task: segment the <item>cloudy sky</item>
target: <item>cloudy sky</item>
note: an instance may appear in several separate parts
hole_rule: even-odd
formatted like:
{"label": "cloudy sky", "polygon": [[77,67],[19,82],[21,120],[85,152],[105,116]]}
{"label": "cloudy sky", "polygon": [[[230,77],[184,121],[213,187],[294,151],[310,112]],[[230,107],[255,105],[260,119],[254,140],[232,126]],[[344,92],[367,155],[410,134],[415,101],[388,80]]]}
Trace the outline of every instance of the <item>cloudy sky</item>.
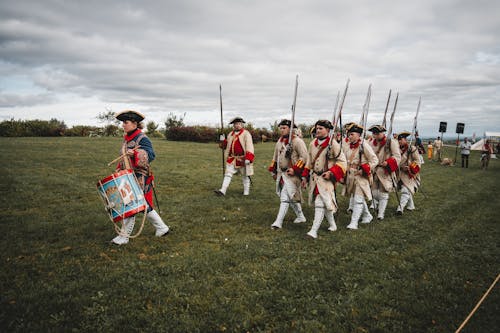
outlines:
{"label": "cloudy sky", "polygon": [[183,118],[187,124],[206,124],[216,126],[219,122],[219,84],[222,84],[224,116],[226,122],[235,116],[241,116],[258,127],[267,127],[276,120],[288,116],[293,99],[295,76],[299,75],[296,122],[309,124],[320,118],[331,118],[337,92],[343,90],[348,77],[350,84],[344,107],[344,121],[359,121],[368,86],[372,84],[368,124],[381,123],[389,90],[393,94],[400,92],[394,125],[395,131],[411,129],[420,95],[423,99],[417,124],[422,135],[437,136],[440,120],[448,123],[447,135],[454,136],[457,121],[465,123],[465,135],[481,135],[485,131],[500,131],[500,0],[458,0],[380,1],[292,0],[280,1],[260,0],[106,1],[19,0],[0,2],[0,121],[8,119],[60,119],[68,125],[98,125],[97,115],[108,110],[138,109],[150,119],[162,125],[170,113]]}

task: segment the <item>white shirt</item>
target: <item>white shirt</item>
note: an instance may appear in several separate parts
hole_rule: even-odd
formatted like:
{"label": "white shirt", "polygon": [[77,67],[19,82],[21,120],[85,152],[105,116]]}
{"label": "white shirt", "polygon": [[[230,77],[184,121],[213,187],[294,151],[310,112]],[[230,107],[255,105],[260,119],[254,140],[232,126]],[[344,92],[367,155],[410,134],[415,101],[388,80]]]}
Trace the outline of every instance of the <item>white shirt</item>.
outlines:
{"label": "white shirt", "polygon": [[469,141],[465,142],[465,141],[460,144],[461,152],[462,155],[470,155],[471,143]]}

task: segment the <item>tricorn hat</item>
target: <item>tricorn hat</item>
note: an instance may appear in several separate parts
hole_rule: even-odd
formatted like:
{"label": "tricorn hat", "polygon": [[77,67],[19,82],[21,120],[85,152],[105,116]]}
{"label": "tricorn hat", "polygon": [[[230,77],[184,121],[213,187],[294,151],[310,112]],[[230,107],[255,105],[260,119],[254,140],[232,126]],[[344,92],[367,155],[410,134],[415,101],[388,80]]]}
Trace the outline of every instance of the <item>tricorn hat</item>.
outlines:
{"label": "tricorn hat", "polygon": [[382,133],[380,132],[385,132],[386,130],[386,128],[384,126],[380,125],[374,125],[372,126],[371,126],[368,130],[375,134]]}
{"label": "tricorn hat", "polygon": [[352,123],[347,129],[347,133],[355,132],[361,134],[363,133],[363,127],[355,123]]}
{"label": "tricorn hat", "polygon": [[318,125],[329,129],[333,129],[333,127],[332,123],[328,120],[319,120],[315,123],[314,127],[315,129]]}
{"label": "tricorn hat", "polygon": [[345,124],[342,126],[342,128],[344,131],[348,131],[346,130],[353,124],[355,123],[353,122],[349,122]]}
{"label": "tricorn hat", "polygon": [[141,122],[145,117],[144,115],[137,111],[130,110],[126,110],[121,112],[120,112],[115,115],[115,118],[121,121],[124,121],[129,120],[137,122]]}
{"label": "tricorn hat", "polygon": [[[286,119],[282,119],[278,125],[279,126],[286,126],[291,127],[291,120]],[[297,126],[294,122],[294,128],[297,128]]]}
{"label": "tricorn hat", "polygon": [[238,122],[245,123],[245,121],[240,117],[236,117],[230,121],[229,124],[232,124]]}
{"label": "tricorn hat", "polygon": [[398,141],[399,140],[403,138],[405,138],[411,135],[411,133],[407,131],[402,131],[404,132],[400,132],[397,136]]}

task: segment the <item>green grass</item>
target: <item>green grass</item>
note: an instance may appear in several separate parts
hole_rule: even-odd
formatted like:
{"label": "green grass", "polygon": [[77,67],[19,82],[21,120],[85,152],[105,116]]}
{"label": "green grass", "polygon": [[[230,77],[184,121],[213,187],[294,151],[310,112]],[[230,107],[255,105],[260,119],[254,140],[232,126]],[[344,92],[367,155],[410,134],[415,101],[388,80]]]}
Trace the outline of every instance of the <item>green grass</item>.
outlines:
{"label": "green grass", "polygon": [[[250,197],[242,197],[241,177],[235,176],[226,197],[216,197],[213,193],[222,180],[220,150],[214,145],[152,140],[158,157],[153,166],[156,175],[162,216],[172,230],[169,236],[156,239],[153,228],[147,221],[142,235],[121,248],[108,244],[114,232],[95,187],[96,182],[113,171],[105,165],[117,156],[121,138],[1,138],[0,151],[3,161],[1,168],[0,259],[0,325],[3,331],[76,331],[260,332],[448,332],[456,330],[499,273],[499,219],[500,161],[492,160],[488,171],[479,170],[479,154],[473,151],[469,169],[446,167],[430,162],[423,164],[423,192],[415,196],[417,211],[395,217],[396,200],[393,195],[384,221],[364,225],[356,232],[345,230],[349,217],[345,214],[346,198],[341,198],[337,232],[329,233],[325,222],[316,241],[305,239],[314,211],[305,205],[308,224],[294,225],[290,212],[281,231],[269,229],[276,215],[279,203],[271,176],[267,172],[273,149],[273,143],[257,144],[254,183]],[[495,332],[499,331],[500,291],[497,285],[462,332]],[[453,158],[454,148],[446,153]]]}

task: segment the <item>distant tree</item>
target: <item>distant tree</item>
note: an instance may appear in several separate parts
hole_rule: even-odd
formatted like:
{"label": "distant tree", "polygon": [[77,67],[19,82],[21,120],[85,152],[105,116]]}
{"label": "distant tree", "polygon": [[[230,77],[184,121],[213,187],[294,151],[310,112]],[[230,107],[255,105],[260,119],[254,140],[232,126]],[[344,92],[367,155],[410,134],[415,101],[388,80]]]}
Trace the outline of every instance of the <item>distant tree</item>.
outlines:
{"label": "distant tree", "polygon": [[270,125],[272,135],[272,139],[273,141],[277,141],[279,139],[280,135],[279,127],[279,123],[278,121],[274,121],[274,123]]}
{"label": "distant tree", "polygon": [[101,123],[105,123],[106,124],[102,129],[102,134],[106,136],[116,136],[120,134],[121,130],[119,126],[120,122],[119,120],[115,118],[115,114],[110,108],[106,108],[107,112],[99,113],[100,114],[96,117]]}
{"label": "distant tree", "polygon": [[178,118],[178,117],[171,112],[168,115],[166,122],[165,120],[165,125],[167,132],[168,130],[169,129],[175,127],[185,127],[184,120],[186,113],[183,114],[183,116]]}
{"label": "distant tree", "polygon": [[151,137],[163,137],[162,133],[158,130],[159,124],[157,124],[153,121],[149,121],[146,126],[147,130],[147,134]]}
{"label": "distant tree", "polygon": [[120,123],[120,121],[119,120],[115,118],[115,114],[112,110],[111,108],[107,107],[105,108],[107,112],[103,112],[98,114],[97,118],[100,122],[109,124],[113,124],[118,126]]}
{"label": "distant tree", "polygon": [[172,129],[182,127],[185,127],[184,120],[186,113],[184,113],[182,117],[178,117],[171,112],[170,112],[167,117],[166,121],[165,122],[165,138],[169,139],[169,135],[172,137],[171,133]]}
{"label": "distant tree", "polygon": [[303,138],[307,138],[311,136],[311,130],[313,126],[305,124],[297,124],[297,126],[300,130],[302,134]]}

